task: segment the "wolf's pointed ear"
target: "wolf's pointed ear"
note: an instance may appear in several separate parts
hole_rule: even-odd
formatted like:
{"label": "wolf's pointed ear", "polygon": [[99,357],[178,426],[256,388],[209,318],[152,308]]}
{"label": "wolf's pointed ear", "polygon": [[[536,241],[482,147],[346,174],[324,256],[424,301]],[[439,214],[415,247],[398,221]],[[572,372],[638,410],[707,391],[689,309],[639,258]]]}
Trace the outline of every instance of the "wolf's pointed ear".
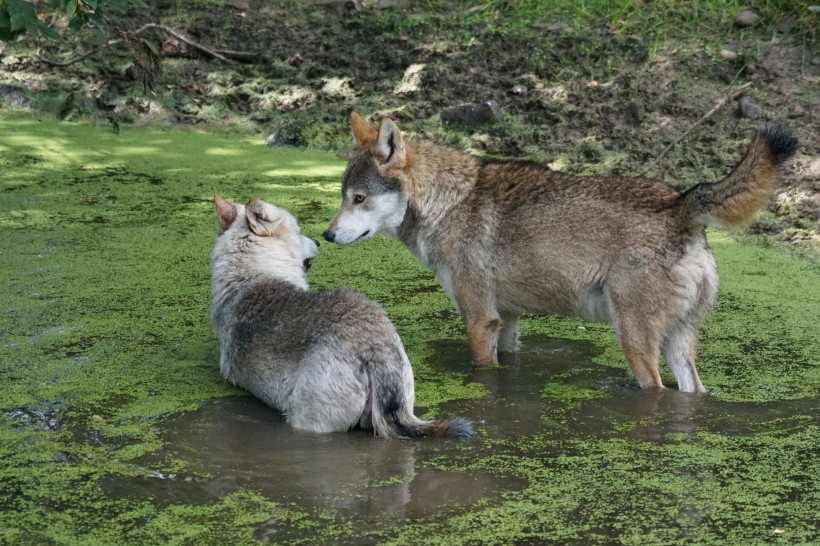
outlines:
{"label": "wolf's pointed ear", "polygon": [[246,217],[249,229],[255,234],[260,236],[269,237],[279,235],[284,227],[282,210],[277,207],[264,202],[256,198],[252,198],[245,207]]}
{"label": "wolf's pointed ear", "polygon": [[356,149],[361,148],[367,144],[376,141],[377,135],[377,131],[355,112],[352,112],[351,117],[352,130],[354,139],[354,145]]}
{"label": "wolf's pointed ear", "polygon": [[404,140],[396,124],[390,118],[383,118],[380,125],[375,151],[383,166],[388,167],[404,168],[407,161],[407,152]]}
{"label": "wolf's pointed ear", "polygon": [[220,225],[220,233],[226,231],[234,222],[237,216],[237,207],[223,199],[219,194],[214,194],[214,203],[216,212]]}

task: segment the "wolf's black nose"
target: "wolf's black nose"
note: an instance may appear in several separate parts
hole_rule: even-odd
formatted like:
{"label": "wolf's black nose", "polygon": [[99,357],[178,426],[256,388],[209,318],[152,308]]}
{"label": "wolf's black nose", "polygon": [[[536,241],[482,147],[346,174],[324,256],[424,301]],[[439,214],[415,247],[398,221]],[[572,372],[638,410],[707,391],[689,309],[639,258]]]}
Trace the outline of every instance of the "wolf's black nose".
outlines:
{"label": "wolf's black nose", "polygon": [[323,235],[324,239],[330,242],[333,242],[335,237],[335,233],[328,229],[323,232]]}

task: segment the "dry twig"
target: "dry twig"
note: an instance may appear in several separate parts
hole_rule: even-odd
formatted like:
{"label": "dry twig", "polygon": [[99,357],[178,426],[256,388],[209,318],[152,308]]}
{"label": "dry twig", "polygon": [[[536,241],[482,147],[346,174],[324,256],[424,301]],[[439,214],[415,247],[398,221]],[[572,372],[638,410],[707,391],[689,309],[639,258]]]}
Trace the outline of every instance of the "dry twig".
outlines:
{"label": "dry twig", "polygon": [[742,93],[743,90],[750,86],[753,82],[747,82],[731,92],[719,101],[713,108],[697,121],[682,135],[665,148],[656,158],[654,161],[656,162],[662,159],[671,149],[685,138],[699,125],[708,119],[713,115],[725,104],[730,100],[732,100]]}
{"label": "dry twig", "polygon": [[134,34],[138,34],[144,31],[152,28],[161,30],[183,42],[213,57],[228,63],[233,63],[234,61],[212,49],[202,45],[194,41],[175,30],[167,26],[153,23],[149,23],[144,25],[135,31]]}
{"label": "dry twig", "polygon": [[[240,59],[251,59],[257,57],[257,53],[249,52],[216,49],[207,47],[194,41],[172,28],[167,26],[153,23],[147,23],[131,33],[135,35],[151,29],[158,29],[199,50],[224,62],[231,63],[235,62],[230,57],[234,57]],[[77,63],[105,49],[123,43],[122,39],[112,40],[77,57],[68,61],[62,62],[49,59],[39,55],[39,60],[51,66],[66,67]]]}

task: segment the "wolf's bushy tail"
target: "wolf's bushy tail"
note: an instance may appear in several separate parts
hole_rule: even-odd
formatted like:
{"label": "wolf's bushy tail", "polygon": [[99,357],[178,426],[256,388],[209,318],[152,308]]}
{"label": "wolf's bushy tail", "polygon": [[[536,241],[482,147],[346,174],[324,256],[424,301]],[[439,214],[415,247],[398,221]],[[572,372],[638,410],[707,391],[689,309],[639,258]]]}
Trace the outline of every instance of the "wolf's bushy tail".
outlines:
{"label": "wolf's bushy tail", "polygon": [[741,225],[750,220],[769,200],[773,192],[777,179],[779,165],[791,158],[797,150],[798,141],[787,128],[771,122],[757,131],[744,157],[727,177],[716,183],[699,183],[679,196],[676,202],[680,210],[689,216],[692,225],[712,225],[722,227],[729,227]]}
{"label": "wolf's bushy tail", "polygon": [[412,373],[409,362],[403,353],[401,369],[374,365],[370,371],[372,413],[372,424],[377,435],[388,437],[468,437],[474,434],[470,421],[464,418],[454,416],[430,421],[421,420],[413,414],[414,392]]}

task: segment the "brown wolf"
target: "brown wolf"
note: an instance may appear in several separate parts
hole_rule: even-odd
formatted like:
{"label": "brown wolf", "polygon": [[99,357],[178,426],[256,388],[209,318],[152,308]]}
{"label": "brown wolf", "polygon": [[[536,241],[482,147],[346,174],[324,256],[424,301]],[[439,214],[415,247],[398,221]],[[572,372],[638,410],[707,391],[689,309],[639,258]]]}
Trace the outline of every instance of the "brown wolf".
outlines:
{"label": "brown wolf", "polygon": [[281,412],[293,427],[314,432],[345,431],[354,427],[371,428],[380,436],[471,436],[470,422],[458,417],[423,422],[413,414],[414,388],[412,369],[398,335],[383,309],[362,295],[348,290],[308,291],[305,272],[318,252],[318,242],[301,235],[295,218],[283,209],[254,198],[245,205],[229,203],[217,195],[215,202],[220,229],[211,259],[211,321],[220,337],[220,368],[223,376]]}
{"label": "brown wolf", "polygon": [[352,121],[355,146],[342,179],[342,205],[324,235],[327,240],[347,246],[380,232],[399,238],[421,262],[431,268],[465,320],[472,355],[477,364],[497,363],[497,353],[517,350],[519,317],[526,312],[578,316],[588,320],[612,322],[627,360],[641,387],[662,387],[657,358],[662,352],[683,392],[705,391],[694,366],[697,331],[715,302],[718,284],[715,263],[703,232],[707,225],[734,226],[747,221],[770,199],[778,174],[778,166],[794,154],[798,143],[788,130],[772,124],[757,131],[743,159],[726,178],[715,184],[701,183],[682,193],[655,179],[612,177],[581,177],[555,172],[537,163],[486,160],[423,141],[405,140],[394,122],[384,118],[377,130],[353,112]]}

